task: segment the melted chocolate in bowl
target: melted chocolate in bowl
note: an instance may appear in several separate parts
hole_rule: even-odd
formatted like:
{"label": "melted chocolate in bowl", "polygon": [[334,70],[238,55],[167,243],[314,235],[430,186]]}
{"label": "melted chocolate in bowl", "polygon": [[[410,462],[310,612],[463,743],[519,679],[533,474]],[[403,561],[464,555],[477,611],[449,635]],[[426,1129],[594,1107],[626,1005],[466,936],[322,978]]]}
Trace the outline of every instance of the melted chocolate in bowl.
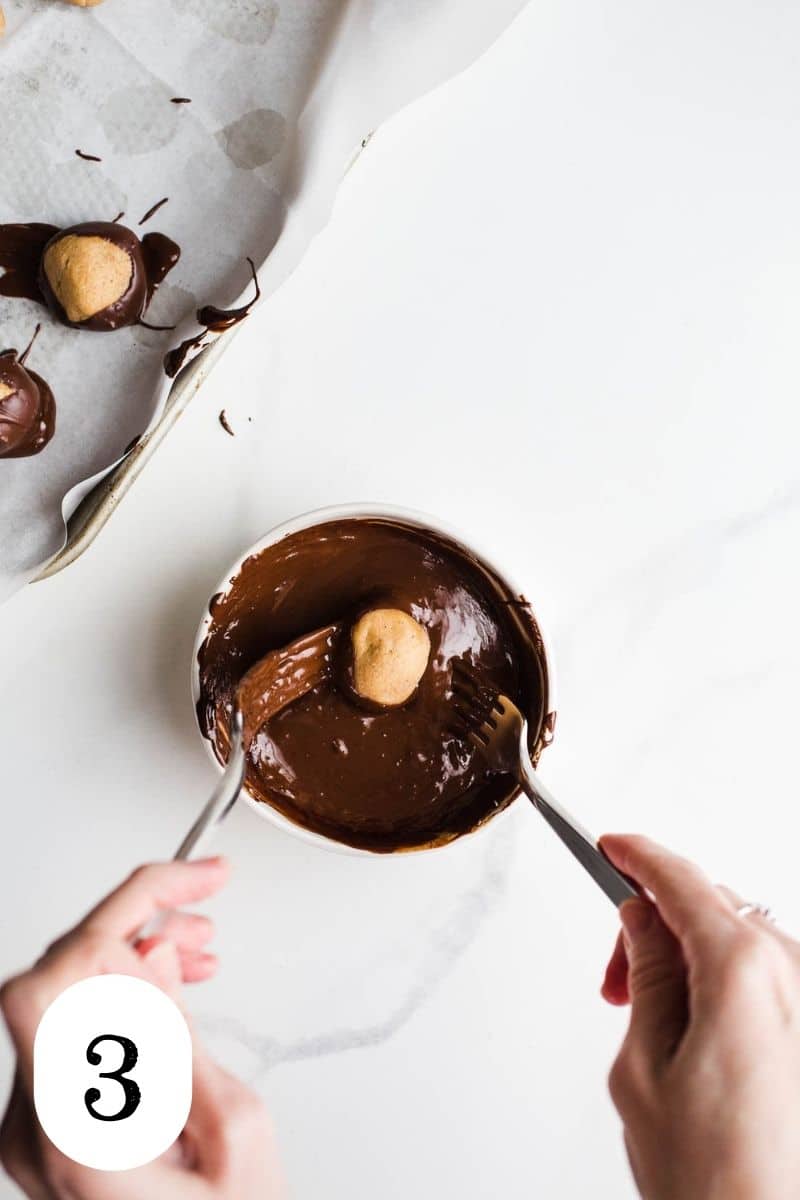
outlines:
{"label": "melted chocolate in bowl", "polygon": [[[357,518],[333,521],[293,533],[246,560],[226,591],[211,600],[211,625],[198,653],[199,679],[198,721],[221,762],[228,757],[228,717],[239,680],[264,656],[326,625],[340,628],[324,680],[267,721],[251,740],[245,786],[252,797],[273,806],[294,822],[334,840],[365,849],[386,852],[441,844],[478,827],[506,806],[518,791],[514,779],[491,771],[454,724],[450,688],[453,662],[461,658],[489,684],[513,698],[528,717],[532,753],[538,757],[547,705],[547,678],[541,638],[529,606],[468,552],[442,536],[389,519]],[[358,705],[344,683],[350,623],[368,608],[387,606],[403,609],[428,629],[431,643],[430,663],[413,697],[400,708],[377,710]]]}

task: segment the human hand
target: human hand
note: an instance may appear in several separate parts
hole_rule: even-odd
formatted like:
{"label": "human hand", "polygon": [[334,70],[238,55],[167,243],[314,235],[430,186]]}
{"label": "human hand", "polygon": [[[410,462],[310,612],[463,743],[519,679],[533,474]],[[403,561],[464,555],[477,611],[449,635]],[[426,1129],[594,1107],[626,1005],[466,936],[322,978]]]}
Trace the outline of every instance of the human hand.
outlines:
{"label": "human hand", "polygon": [[193,1038],[193,1099],[187,1125],[177,1143],[160,1159],[136,1170],[108,1173],[84,1167],[59,1152],[39,1127],[33,1104],[33,1040],[39,1020],[50,1003],[68,986],[87,977],[109,973],[131,974],[154,984],[176,999],[181,983],[208,979],[216,970],[216,958],[203,949],[214,932],[208,917],[181,912],[171,914],[160,936],[135,942],[136,933],[156,913],[207,898],[225,884],[228,867],[222,858],[190,862],[173,862],[140,867],[72,930],[55,942],[32,968],[5,983],[0,991],[0,1006],[18,1058],[14,1082],[0,1132],[0,1160],[11,1177],[32,1200],[140,1200],[144,1198],[177,1200],[272,1200],[282,1194],[268,1119],[257,1096],[211,1061]]}
{"label": "human hand", "polygon": [[757,914],[737,916],[742,900],[729,890],[715,887],[696,866],[640,836],[615,836],[601,838],[601,846],[615,866],[638,882],[654,900],[628,900],[619,911],[623,928],[606,971],[602,994],[612,1004],[631,1004],[630,1026],[609,1078],[610,1093],[623,1121],[626,1146],[637,1185],[645,1200],[795,1200],[800,1194],[800,1138],[796,1135],[800,1110],[800,945]]}

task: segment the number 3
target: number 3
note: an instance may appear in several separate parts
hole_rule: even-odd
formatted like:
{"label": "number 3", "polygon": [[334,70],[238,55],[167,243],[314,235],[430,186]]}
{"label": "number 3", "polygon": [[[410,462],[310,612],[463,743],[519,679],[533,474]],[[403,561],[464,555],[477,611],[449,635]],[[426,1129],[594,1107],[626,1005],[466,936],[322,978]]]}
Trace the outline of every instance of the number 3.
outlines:
{"label": "number 3", "polygon": [[116,1042],[121,1048],[123,1053],[122,1063],[115,1070],[99,1072],[99,1077],[114,1080],[120,1084],[124,1093],[124,1104],[119,1111],[111,1115],[105,1115],[97,1111],[94,1106],[101,1096],[100,1090],[92,1087],[86,1091],[84,1098],[87,1109],[93,1118],[103,1121],[118,1121],[130,1117],[138,1108],[141,1098],[140,1088],[132,1079],[124,1077],[135,1067],[138,1060],[138,1050],[133,1041],[121,1035],[103,1034],[93,1039],[86,1051],[87,1061],[94,1066],[100,1066],[103,1056],[94,1049],[104,1041]]}

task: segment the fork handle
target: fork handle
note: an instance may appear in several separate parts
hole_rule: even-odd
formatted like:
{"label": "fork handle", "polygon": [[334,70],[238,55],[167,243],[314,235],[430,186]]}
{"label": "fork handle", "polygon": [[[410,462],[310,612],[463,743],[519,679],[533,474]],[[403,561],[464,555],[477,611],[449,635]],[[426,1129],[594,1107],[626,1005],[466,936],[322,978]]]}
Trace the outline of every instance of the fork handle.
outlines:
{"label": "fork handle", "polygon": [[616,869],[602,851],[595,840],[556,800],[542,782],[525,755],[520,764],[519,780],[523,789],[539,812],[566,846],[613,903],[618,906],[628,899],[641,897],[641,892],[634,882]]}

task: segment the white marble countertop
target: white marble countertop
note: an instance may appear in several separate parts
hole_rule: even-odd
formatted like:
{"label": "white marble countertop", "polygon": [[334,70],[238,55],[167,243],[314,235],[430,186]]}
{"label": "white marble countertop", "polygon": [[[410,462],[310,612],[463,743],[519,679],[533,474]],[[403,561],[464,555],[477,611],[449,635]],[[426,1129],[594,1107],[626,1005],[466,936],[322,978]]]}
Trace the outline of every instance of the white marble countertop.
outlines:
{"label": "white marble countertop", "polygon": [[[800,499],[798,368],[800,308],[800,96],[796,68],[800,7],[784,3],[537,0],[476,67],[381,130],[346,181],[331,225],[289,284],[251,319],[96,545],[63,575],[16,595],[4,610],[1,664],[4,810],[2,975],[27,960],[135,863],[170,853],[214,780],[188,700],[189,659],[197,621],[214,582],[236,554],[277,521],[324,503],[370,498],[426,509],[458,525],[511,561],[551,631],[559,670],[559,727],[542,769],[551,787],[595,829],[639,828],[682,849],[749,896],[770,901],[788,927],[800,927],[795,875]],[[597,994],[616,923],[610,907],[524,802],[493,830],[447,852],[375,862],[324,853],[285,836],[242,806],[218,839],[236,868],[229,890],[213,904],[223,961],[218,980],[193,992],[190,1004],[225,1060],[256,1082],[271,1106],[294,1194],[302,1200],[578,1198],[633,1194],[604,1080],[625,1022]],[[216,418],[224,407],[236,437],[226,436]]]}

